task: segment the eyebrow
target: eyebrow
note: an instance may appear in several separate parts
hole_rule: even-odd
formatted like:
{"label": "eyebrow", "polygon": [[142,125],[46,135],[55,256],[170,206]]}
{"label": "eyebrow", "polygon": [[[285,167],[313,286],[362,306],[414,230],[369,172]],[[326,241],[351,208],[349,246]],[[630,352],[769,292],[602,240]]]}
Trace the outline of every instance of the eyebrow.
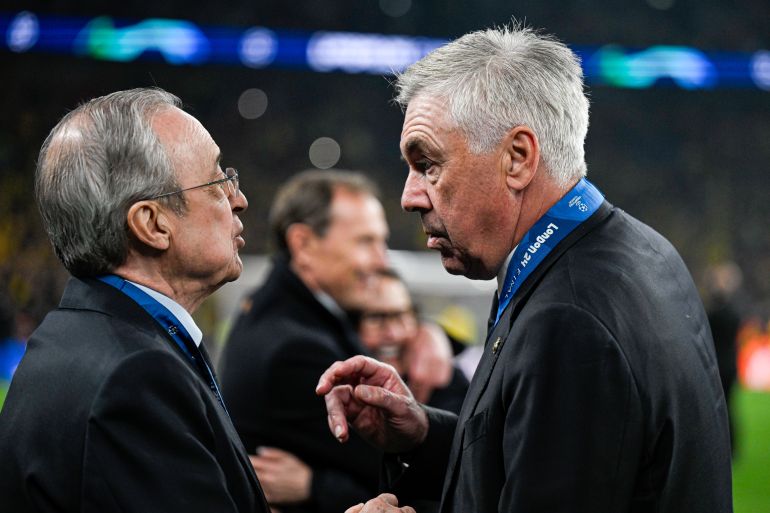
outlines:
{"label": "eyebrow", "polygon": [[424,153],[424,146],[423,142],[419,139],[415,138],[410,138],[405,145],[405,149],[406,153],[410,153],[413,151],[418,150]]}
{"label": "eyebrow", "polygon": [[419,137],[411,137],[405,144],[404,152],[402,155],[402,160],[406,161],[404,155],[408,156],[411,153],[417,151],[426,157],[428,156],[433,159],[441,158],[443,152],[429,142]]}

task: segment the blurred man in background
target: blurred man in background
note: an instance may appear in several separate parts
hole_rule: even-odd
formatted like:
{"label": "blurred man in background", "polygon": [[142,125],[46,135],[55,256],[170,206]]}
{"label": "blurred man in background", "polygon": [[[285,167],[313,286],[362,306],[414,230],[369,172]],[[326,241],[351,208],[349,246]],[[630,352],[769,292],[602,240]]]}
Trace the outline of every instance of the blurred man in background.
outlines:
{"label": "blurred man in background", "polygon": [[[390,454],[385,480],[403,504],[422,498],[440,498],[443,513],[540,511],[602,513],[633,512],[732,512],[730,450],[726,410],[706,315],[691,278],[675,249],[659,234],[605,201],[599,191],[585,179],[584,142],[588,126],[588,108],[578,56],[557,40],[517,26],[471,33],[430,53],[397,78],[398,102],[406,109],[400,148],[409,167],[401,206],[420,215],[430,248],[439,251],[446,271],[476,279],[499,278],[485,350],[459,416],[419,405],[391,367],[361,356],[333,365],[320,380],[318,392],[326,395],[331,431],[345,441],[349,422],[364,436]],[[350,509],[349,513],[403,511],[391,497],[381,497]]]}
{"label": "blurred man in background", "polygon": [[[248,450],[257,454],[252,460],[271,504],[278,504],[281,511],[339,512],[377,492],[381,452],[355,436],[343,447],[328,432],[324,401],[313,393],[320,374],[335,361],[368,352],[359,339],[346,311],[364,309],[380,272],[385,268],[388,227],[374,184],[361,174],[341,171],[305,171],[282,186],[270,211],[270,227],[278,252],[266,282],[246,300],[222,353],[221,383],[235,425]],[[414,339],[411,350],[423,351],[419,358],[437,361],[439,368],[424,373],[422,390],[447,383],[451,376],[451,352],[447,341],[434,338],[435,328]]]}
{"label": "blurred man in background", "polygon": [[732,453],[735,457],[737,446],[737,427],[731,401],[738,374],[737,370],[738,334],[742,321],[743,313],[738,301],[738,293],[743,279],[741,269],[733,262],[728,261],[708,267],[705,283],[706,293],[705,299],[707,315],[714,342],[720,379],[727,406],[729,421]]}
{"label": "blurred man in background", "polygon": [[36,177],[36,192],[41,215],[57,255],[72,275],[57,310],[49,314],[29,340],[27,352],[16,372],[0,420],[0,499],[3,511],[26,512],[265,512],[269,511],[245,451],[228,417],[197,326],[190,315],[209,294],[241,274],[242,225],[237,215],[247,207],[247,199],[239,192],[237,171],[220,167],[220,150],[198,120],[180,110],[179,98],[158,89],[138,89],[114,93],[88,102],[69,113],[54,128],[41,149]]}

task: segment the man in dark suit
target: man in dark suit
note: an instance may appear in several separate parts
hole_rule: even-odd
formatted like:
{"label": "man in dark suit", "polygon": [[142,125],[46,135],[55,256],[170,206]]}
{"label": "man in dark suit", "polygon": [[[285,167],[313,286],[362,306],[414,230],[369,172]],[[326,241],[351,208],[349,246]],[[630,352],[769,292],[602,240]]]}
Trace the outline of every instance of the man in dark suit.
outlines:
{"label": "man in dark suit", "polygon": [[[471,33],[429,54],[397,79],[398,101],[406,110],[400,148],[410,168],[402,196],[403,208],[420,213],[430,248],[439,251],[446,270],[475,279],[498,277],[499,283],[484,353],[459,416],[419,406],[392,369],[363,356],[337,363],[320,379],[318,393],[326,394],[330,428],[345,441],[349,424],[392,455],[386,462],[388,484],[402,503],[428,496],[441,498],[441,512],[709,512],[732,511],[729,440],[726,411],[706,316],[688,271],[673,247],[653,230],[608,203],[586,179],[583,144],[589,122],[579,59],[562,43],[527,29],[516,27]],[[350,509],[350,513],[399,510],[395,498],[388,495]]]}
{"label": "man in dark suit", "polygon": [[4,511],[24,512],[269,512],[246,453],[230,421],[198,329],[190,314],[219,286],[240,276],[242,266],[238,251],[244,245],[238,213],[247,208],[247,200],[239,190],[236,170],[220,168],[220,150],[198,120],[180,110],[180,99],[159,89],[134,89],[91,100],[66,115],[51,132],[41,150],[36,177],[36,193],[43,221],[57,254],[72,275],[57,310],[49,314],[29,340],[28,349],[14,377],[0,421],[0,495]]}
{"label": "man in dark suit", "polygon": [[[357,172],[317,171],[301,172],[281,187],[271,208],[270,219],[273,242],[278,250],[266,282],[247,298],[222,353],[221,381],[233,421],[249,452],[270,503],[285,511],[338,512],[374,494],[378,489],[380,452],[357,436],[345,447],[329,436],[324,401],[313,393],[319,376],[334,361],[368,353],[360,341],[345,311],[361,309],[370,297],[372,287],[386,263],[387,223],[373,183]],[[451,365],[447,365],[445,382],[451,377]]]}

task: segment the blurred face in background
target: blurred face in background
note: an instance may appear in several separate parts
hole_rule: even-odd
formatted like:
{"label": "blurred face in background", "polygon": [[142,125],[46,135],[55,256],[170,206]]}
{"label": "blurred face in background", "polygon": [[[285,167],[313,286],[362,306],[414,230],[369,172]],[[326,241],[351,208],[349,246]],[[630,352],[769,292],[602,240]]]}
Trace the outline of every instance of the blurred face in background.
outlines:
{"label": "blurred face in background", "polygon": [[378,360],[393,365],[399,373],[403,374],[405,370],[402,360],[402,355],[406,342],[416,336],[418,323],[409,293],[404,284],[398,279],[387,276],[381,276],[373,294],[362,313],[359,330],[359,334],[362,341]]}
{"label": "blurred face in background", "polygon": [[379,272],[385,268],[388,230],[382,206],[376,198],[368,194],[351,192],[341,188],[334,192],[331,206],[329,225],[323,235],[312,234],[301,256],[303,263],[309,270],[315,283],[320,290],[332,297],[341,308],[348,310],[362,310],[372,295],[371,291],[378,281]]}

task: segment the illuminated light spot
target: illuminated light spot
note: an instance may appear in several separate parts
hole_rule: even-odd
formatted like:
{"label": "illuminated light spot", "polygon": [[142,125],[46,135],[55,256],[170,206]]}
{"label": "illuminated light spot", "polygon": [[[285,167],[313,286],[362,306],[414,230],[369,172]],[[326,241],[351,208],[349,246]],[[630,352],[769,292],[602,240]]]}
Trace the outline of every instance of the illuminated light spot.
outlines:
{"label": "illuminated light spot", "polygon": [[117,29],[110,17],[98,17],[90,21],[79,33],[74,44],[77,53],[100,59],[123,62],[133,61],[140,57],[147,50],[157,50],[168,63],[173,65],[201,63],[207,60],[210,52],[210,43],[201,30],[192,23],[180,20],[148,19],[137,24]]}
{"label": "illuminated light spot", "polygon": [[268,98],[266,93],[260,89],[256,88],[252,88],[244,91],[240,96],[238,100],[238,111],[243,118],[252,120],[261,117],[266,111],[268,104]]}
{"label": "illuminated light spot", "polygon": [[656,46],[642,51],[627,55],[619,47],[607,46],[597,51],[591,58],[590,66],[598,66],[601,78],[607,83],[616,86],[632,88],[650,88],[661,78],[669,78],[681,88],[688,89],[710,88],[715,85],[717,78],[716,68],[706,55],[692,47]]}
{"label": "illuminated light spot", "polygon": [[307,62],[311,69],[322,72],[327,72],[339,69],[348,73],[389,73],[403,70],[432,50],[446,42],[442,40],[371,34],[332,32],[317,32],[312,35],[307,46]]}
{"label": "illuminated light spot", "polygon": [[766,90],[770,90],[770,51],[764,50],[755,53],[751,60],[751,77],[754,83],[760,88]]}
{"label": "illuminated light spot", "polygon": [[246,32],[241,39],[238,52],[241,62],[248,67],[257,68],[268,66],[274,61],[277,51],[277,39],[274,33],[268,29],[260,28],[254,28]]}
{"label": "illuminated light spot", "polygon": [[648,5],[653,8],[659,10],[667,10],[673,7],[675,0],[647,0]]}
{"label": "illuminated light spot", "polygon": [[407,13],[411,8],[412,4],[411,0],[379,0],[379,5],[382,12],[391,17],[400,17]]}
{"label": "illuminated light spot", "polygon": [[339,145],[334,139],[327,137],[322,137],[315,140],[311,145],[309,149],[309,159],[314,166],[320,169],[328,169],[336,165],[340,158],[341,154],[341,149]]}
{"label": "illuminated light spot", "polygon": [[39,24],[38,19],[35,14],[27,11],[23,11],[16,16],[11,23],[7,31],[7,46],[14,52],[20,53],[26,51],[35,45],[39,37]]}

